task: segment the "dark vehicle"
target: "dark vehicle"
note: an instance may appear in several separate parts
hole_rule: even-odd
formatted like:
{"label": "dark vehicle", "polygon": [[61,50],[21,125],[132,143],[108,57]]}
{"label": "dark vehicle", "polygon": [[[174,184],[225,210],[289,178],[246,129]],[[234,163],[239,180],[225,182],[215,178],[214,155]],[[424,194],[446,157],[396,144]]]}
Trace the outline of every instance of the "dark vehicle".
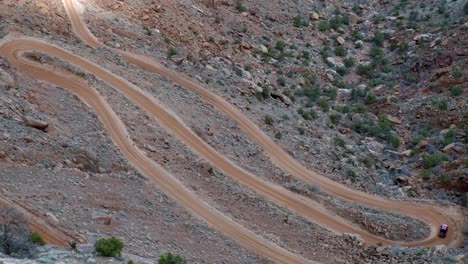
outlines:
{"label": "dark vehicle", "polygon": [[448,230],[448,225],[444,224],[442,224],[440,228],[439,237],[444,238],[446,237]]}

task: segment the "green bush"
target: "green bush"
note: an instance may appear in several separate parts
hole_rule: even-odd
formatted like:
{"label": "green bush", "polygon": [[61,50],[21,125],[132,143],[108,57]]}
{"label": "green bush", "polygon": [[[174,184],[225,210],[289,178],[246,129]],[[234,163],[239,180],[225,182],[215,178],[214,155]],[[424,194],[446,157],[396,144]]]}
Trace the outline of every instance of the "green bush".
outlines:
{"label": "green bush", "polygon": [[450,88],[449,89],[452,96],[459,96],[463,94],[463,89],[461,87],[457,86],[454,86]]}
{"label": "green bush", "polygon": [[335,48],[335,54],[338,56],[343,57],[347,55],[347,51],[346,48],[343,47],[343,46],[339,46]]}
{"label": "green bush", "polygon": [[159,257],[158,264],[185,264],[187,263],[185,259],[182,257],[178,255],[174,255],[170,252],[166,254]]}
{"label": "green bush", "polygon": [[286,47],[286,43],[282,40],[278,40],[280,41],[277,41],[275,48],[276,49],[282,52],[283,52],[285,47]]}
{"label": "green bush", "polygon": [[31,242],[33,242],[35,244],[42,246],[46,245],[46,244],[43,238],[39,233],[35,232],[31,232],[30,237],[29,237]]}
{"label": "green bush", "polygon": [[264,119],[265,124],[270,125],[270,126],[273,125],[274,121],[272,117],[268,115],[266,115]]}
{"label": "green bush", "polygon": [[373,42],[377,45],[377,46],[382,47],[385,39],[385,35],[381,32],[377,31],[374,34]]}
{"label": "green bush", "polygon": [[299,27],[304,27],[308,26],[308,23],[305,21],[303,19],[301,15],[298,15],[294,17],[294,21],[293,22],[294,27],[301,28]]}
{"label": "green bush", "polygon": [[243,6],[241,2],[237,2],[235,8],[241,13],[247,11],[247,8],[244,6]]}
{"label": "green bush", "polygon": [[96,252],[105,257],[116,257],[120,256],[124,246],[124,243],[120,240],[114,237],[110,237],[112,238],[103,238],[99,239],[95,245]]}
{"label": "green bush", "polygon": [[346,144],[345,140],[339,137],[334,137],[333,140],[335,145],[339,146],[340,147],[344,148]]}
{"label": "green bush", "polygon": [[353,66],[354,66],[354,61],[352,57],[348,57],[343,60],[345,67],[349,68]]}
{"label": "green bush", "polygon": [[176,55],[178,54],[177,50],[173,49],[175,48],[170,48],[168,52],[168,58],[172,58],[171,57]]}
{"label": "green bush", "polygon": [[365,65],[359,64],[356,68],[356,72],[358,75],[365,76],[369,78],[372,78],[374,74],[373,71],[373,69],[371,65]]}
{"label": "green bush", "polygon": [[277,132],[275,135],[275,138],[279,140],[283,139],[282,138],[282,133],[281,132]]}
{"label": "green bush", "polygon": [[468,1],[467,1],[464,6],[464,11],[465,15],[468,15]]}
{"label": "green bush", "polygon": [[446,157],[440,155],[432,154],[425,154],[423,157],[423,167],[427,169],[430,168],[432,168],[438,165],[442,162],[446,160]]}
{"label": "green bush", "polygon": [[329,25],[327,21],[320,21],[318,26],[320,31],[325,31],[329,29]]}
{"label": "green bush", "polygon": [[462,77],[463,75],[462,71],[458,68],[454,68],[452,72],[452,76],[458,79]]}
{"label": "green bush", "polygon": [[444,134],[444,138],[443,143],[444,146],[448,145],[454,142],[455,142],[456,138],[456,134],[454,130],[450,129],[447,133]]}
{"label": "green bush", "polygon": [[307,111],[302,108],[301,107],[298,111],[299,114],[306,120],[311,120],[317,118],[317,116],[316,112],[312,109],[311,109],[308,111]]}

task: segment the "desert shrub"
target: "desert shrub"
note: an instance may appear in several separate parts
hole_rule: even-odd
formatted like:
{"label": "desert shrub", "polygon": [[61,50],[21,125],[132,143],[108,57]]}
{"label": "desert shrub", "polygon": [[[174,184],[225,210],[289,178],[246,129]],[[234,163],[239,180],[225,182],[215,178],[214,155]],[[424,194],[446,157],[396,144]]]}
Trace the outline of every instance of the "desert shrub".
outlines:
{"label": "desert shrub", "polygon": [[264,118],[265,125],[266,124],[271,126],[272,124],[273,126],[274,121],[272,117],[268,115],[267,114]]}
{"label": "desert shrub", "polygon": [[348,170],[347,173],[347,175],[353,179],[353,180],[357,178],[358,176],[358,175],[355,171],[351,170]]}
{"label": "desert shrub", "polygon": [[300,135],[305,135],[305,131],[306,132],[305,128],[301,127],[299,127],[298,130]]}
{"label": "desert shrub", "polygon": [[468,1],[467,1],[464,6],[464,11],[465,15],[468,15]]}
{"label": "desert shrub", "polygon": [[102,238],[97,241],[95,245],[96,252],[100,254],[101,256],[110,257],[116,257],[120,256],[123,249],[124,245],[122,241],[114,237],[110,237],[112,238]]}
{"label": "desert shrub", "polygon": [[275,135],[275,138],[279,140],[283,139],[282,138],[282,133],[281,132],[277,132]]}
{"label": "desert shrub", "polygon": [[378,31],[377,30],[374,34],[373,43],[380,47],[383,46],[384,40],[385,40],[385,36],[382,32]]}
{"label": "desert shrub", "polygon": [[334,137],[333,140],[334,144],[343,148],[344,148],[346,144],[345,140],[339,137]]}
{"label": "desert shrub", "polygon": [[178,54],[177,50],[173,49],[175,48],[170,48],[168,52],[168,58],[172,58],[171,57],[176,55]]}
{"label": "desert shrub", "polygon": [[306,97],[310,100],[314,101],[320,97],[321,95],[322,94],[320,89],[316,87],[311,89],[312,88],[305,87],[299,90],[294,93],[298,96],[301,96]]}
{"label": "desert shrub", "polygon": [[327,21],[320,21],[318,25],[320,31],[325,31],[329,29],[329,25]]}
{"label": "desert shrub", "polygon": [[459,96],[463,93],[463,89],[459,86],[453,86],[449,88],[450,92],[452,96]]}
{"label": "desert shrub", "polygon": [[126,263],[129,264],[135,264],[133,260],[130,260]]}
{"label": "desert shrub", "polygon": [[246,10],[248,9],[244,6],[243,5],[241,2],[237,2],[235,6],[235,7],[240,13],[248,11]]}
{"label": "desert shrub", "polygon": [[425,154],[423,157],[423,159],[422,164],[424,168],[429,169],[427,168],[432,168],[438,165],[442,162],[446,160],[447,159],[443,156],[435,154]]}
{"label": "desert shrub", "polygon": [[276,42],[275,49],[276,49],[282,52],[286,46],[286,43],[282,40],[280,40]]}
{"label": "desert shrub", "polygon": [[463,75],[462,71],[458,68],[454,68],[452,72],[452,76],[458,79],[459,77],[460,79]]}
{"label": "desert shrub", "polygon": [[322,98],[317,102],[317,104],[324,112],[328,112],[330,108],[330,107],[326,99]]}
{"label": "desert shrub", "polygon": [[31,242],[32,242],[37,245],[44,246],[46,244],[43,238],[39,233],[35,232],[31,232],[30,237],[29,237]]}
{"label": "desert shrub", "polygon": [[343,46],[339,46],[335,48],[335,54],[338,56],[343,57],[347,55],[347,51],[346,48],[343,47]]}
{"label": "desert shrub", "polygon": [[343,60],[345,67],[349,68],[353,66],[354,66],[354,59],[352,57],[348,57]]}
{"label": "desert shrub", "polygon": [[308,26],[308,23],[305,21],[303,19],[301,15],[298,15],[294,17],[293,22],[294,27],[301,28],[299,27],[304,27]]}
{"label": "desert shrub", "polygon": [[443,145],[445,146],[450,144],[454,142],[455,142],[456,138],[456,134],[454,130],[451,129],[449,130],[444,134]]}
{"label": "desert shrub", "polygon": [[372,78],[374,74],[373,71],[373,69],[371,65],[367,65],[359,64],[356,68],[356,73],[359,75],[364,76],[370,78]]}
{"label": "desert shrub", "polygon": [[35,255],[37,251],[37,246],[30,239],[31,232],[30,231],[25,217],[14,209],[12,208],[5,208],[0,211],[1,226],[0,231],[0,251],[7,255],[11,255],[17,257],[31,257]]}
{"label": "desert shrub", "polygon": [[317,118],[317,116],[316,112],[312,109],[311,109],[308,111],[307,111],[302,108],[301,107],[298,111],[299,114],[306,120],[311,120]]}
{"label": "desert shrub", "polygon": [[336,68],[336,71],[339,75],[344,76],[348,73],[348,69],[345,67],[340,67]]}
{"label": "desert shrub", "polygon": [[185,259],[182,257],[178,255],[174,255],[170,252],[166,254],[159,257],[158,264],[185,264],[187,263]]}

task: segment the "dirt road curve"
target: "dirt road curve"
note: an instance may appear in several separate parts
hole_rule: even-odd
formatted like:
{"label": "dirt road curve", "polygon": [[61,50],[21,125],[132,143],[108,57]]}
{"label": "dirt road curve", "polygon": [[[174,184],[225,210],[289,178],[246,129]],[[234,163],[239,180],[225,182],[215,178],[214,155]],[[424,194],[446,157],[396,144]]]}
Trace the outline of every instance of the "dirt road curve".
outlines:
{"label": "dirt road curve", "polygon": [[41,219],[32,214],[33,213],[28,212],[10,201],[0,197],[0,208],[14,208],[24,215],[28,221],[30,228],[41,235],[47,243],[62,246],[68,246],[68,241],[72,241],[74,238],[69,237],[55,228],[50,225]]}
{"label": "dirt road curve", "polygon": [[[132,142],[123,123],[103,98],[97,91],[89,87],[83,80],[59,70],[27,60],[21,54],[25,52],[42,52],[61,59],[79,67],[111,85],[114,89],[131,93],[139,93],[137,88],[125,80],[103,69],[97,65],[57,47],[38,40],[28,39],[18,39],[3,43],[0,47],[0,55],[5,58],[18,69],[38,80],[45,81],[64,88],[77,96],[96,112],[100,120],[108,132],[113,142],[132,165],[181,205],[189,209],[192,213],[205,221],[211,226],[245,247],[278,263],[314,263],[299,256],[295,255],[256,235],[233,221],[201,200],[196,196],[167,171],[144,155]],[[142,101],[148,101],[148,98],[141,98]]]}
{"label": "dirt road curve", "polygon": [[[388,245],[396,244],[411,246],[431,246],[442,244],[453,246],[458,245],[462,240],[461,228],[463,224],[463,216],[453,208],[442,208],[405,202],[387,200],[352,189],[340,184],[309,170],[282,149],[257,126],[237,109],[222,98],[197,83],[166,68],[150,57],[107,47],[123,56],[130,62],[148,71],[164,76],[185,89],[199,95],[216,108],[237,122],[243,131],[252,139],[263,148],[277,166],[301,180],[308,183],[318,183],[324,191],[339,198],[388,211],[396,212],[417,218],[429,224],[432,228],[431,236],[421,241],[409,242],[398,242],[384,240],[361,230],[357,230],[355,226],[324,210],[310,200],[305,201],[290,193],[281,190],[281,196],[277,197],[280,188],[257,179],[232,163],[210,147],[194,134],[188,135],[191,131],[182,131],[170,124],[162,122],[166,127],[170,129],[184,142],[219,169],[270,200],[299,213],[305,217],[338,233],[347,232],[360,234],[370,244],[381,242]],[[63,0],[64,5],[71,20],[74,32],[86,43],[94,48],[103,46],[89,30],[79,15],[82,10],[75,0]],[[437,235],[438,227],[443,223],[449,224],[451,231],[446,239],[440,239]],[[152,110],[144,109],[151,114]],[[182,123],[181,128],[187,129]],[[134,102],[139,99],[131,98]]]}

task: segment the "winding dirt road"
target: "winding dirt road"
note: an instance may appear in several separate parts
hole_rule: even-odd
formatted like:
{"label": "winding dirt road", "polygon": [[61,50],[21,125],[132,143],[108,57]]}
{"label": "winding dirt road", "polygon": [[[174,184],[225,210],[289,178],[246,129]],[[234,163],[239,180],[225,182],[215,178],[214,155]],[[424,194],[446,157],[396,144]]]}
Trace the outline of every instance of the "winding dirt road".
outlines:
{"label": "winding dirt road", "polygon": [[[81,68],[119,90],[138,93],[137,88],[125,80],[115,75],[95,64],[60,48],[38,40],[22,38],[1,43],[0,48],[0,55],[5,58],[19,70],[38,80],[45,81],[64,88],[77,96],[96,112],[99,119],[109,134],[112,140],[133,167],[146,176],[173,199],[214,228],[243,246],[278,263],[313,263],[313,262],[291,253],[260,237],[236,223],[229,218],[200,199],[173,176],[159,165],[147,157],[134,145],[123,123],[101,95],[95,90],[88,86],[83,80],[57,69],[28,60],[22,55],[26,52],[41,52],[55,57]],[[145,102],[148,98],[140,98]]]}
{"label": "winding dirt road", "polygon": [[[105,47],[118,53],[132,63],[146,70],[168,78],[181,87],[200,96],[209,103],[238,123],[241,129],[264,150],[278,167],[305,182],[320,184],[322,190],[341,199],[384,210],[396,212],[419,219],[427,223],[431,228],[431,235],[422,241],[406,242],[389,241],[372,235],[341,219],[335,215],[325,210],[311,200],[301,199],[273,184],[260,180],[237,166],[213,149],[190,131],[183,131],[178,129],[188,129],[183,123],[177,125],[164,122],[156,117],[164,126],[172,131],[181,140],[223,172],[279,205],[284,206],[321,225],[337,233],[347,232],[360,234],[367,242],[372,244],[380,242],[387,245],[422,246],[432,246],[440,244],[455,246],[461,242],[463,237],[460,231],[464,220],[462,215],[454,208],[443,208],[406,202],[388,200],[352,189],[331,180],[308,169],[281,148],[247,117],[221,97],[193,81],[164,67],[160,63],[148,56],[128,52],[108,47],[101,43],[90,31],[81,18],[82,7],[74,0],[62,0],[72,23],[73,30],[77,36],[90,46],[94,48]],[[451,228],[448,237],[441,240],[437,235],[438,227],[444,223],[448,224]],[[145,109],[150,115],[155,112],[151,109]],[[128,98],[135,102],[139,98]],[[173,119],[181,123],[175,116]]]}
{"label": "winding dirt road", "polygon": [[[319,183],[324,191],[340,198],[384,210],[397,212],[420,219],[431,226],[431,235],[422,241],[408,242],[389,241],[371,234],[332,213],[313,201],[291,192],[279,186],[263,180],[241,168],[219,153],[200,138],[171,111],[165,107],[151,95],[122,78],[89,61],[60,48],[38,40],[23,38],[4,41],[0,47],[0,55],[8,59],[11,64],[36,79],[45,81],[64,88],[77,96],[95,111],[115,144],[134,167],[180,204],[213,227],[245,247],[278,263],[308,263],[305,259],[289,252],[247,230],[200,199],[173,176],[159,165],[147,157],[133,144],[123,123],[99,93],[87,85],[83,80],[57,69],[30,61],[23,56],[23,52],[41,52],[58,58],[92,74],[108,84],[144,110],[195,152],[210,162],[216,167],[242,184],[269,200],[337,233],[355,233],[361,235],[367,243],[374,244],[380,242],[387,245],[430,246],[441,244],[456,246],[461,240],[461,229],[463,218],[455,209],[444,209],[432,206],[387,200],[348,188],[305,168],[302,164],[291,157],[242,113],[221,97],[189,79],[167,69],[156,61],[146,56],[109,48],[124,57],[130,62],[144,69],[166,77],[182,87],[199,95],[219,110],[237,122],[245,133],[264,149],[274,163],[283,170],[308,183]],[[72,23],[74,32],[85,42],[93,48],[105,47],[88,29],[81,19],[80,13],[82,9],[74,0],[62,0]],[[449,224],[451,231],[445,240],[437,238],[437,230],[441,223]]]}

